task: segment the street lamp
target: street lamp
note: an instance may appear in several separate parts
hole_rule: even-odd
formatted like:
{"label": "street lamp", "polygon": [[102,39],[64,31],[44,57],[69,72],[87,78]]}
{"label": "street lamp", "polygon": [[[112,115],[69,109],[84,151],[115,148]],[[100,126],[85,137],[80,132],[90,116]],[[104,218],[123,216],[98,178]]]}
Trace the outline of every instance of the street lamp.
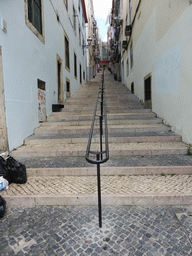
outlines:
{"label": "street lamp", "polygon": [[91,44],[92,40],[93,39],[89,36],[87,40],[88,44],[86,45],[87,44],[83,45],[82,46],[83,50],[86,46],[87,49]]}

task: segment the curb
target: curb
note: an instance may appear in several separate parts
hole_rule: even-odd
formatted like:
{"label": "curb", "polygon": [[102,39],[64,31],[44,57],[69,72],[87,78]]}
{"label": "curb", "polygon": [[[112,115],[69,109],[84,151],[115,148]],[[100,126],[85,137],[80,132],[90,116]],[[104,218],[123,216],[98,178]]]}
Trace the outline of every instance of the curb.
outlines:
{"label": "curb", "polygon": [[[162,175],[160,174],[171,175],[175,174],[178,175],[191,175],[192,173],[192,166],[158,166],[150,167],[152,166],[140,167],[102,167],[101,165],[101,176],[116,175]],[[78,168],[80,167],[72,168],[28,168],[27,171],[27,175],[31,177],[34,176],[96,176],[97,174],[97,168],[96,166],[94,167],[84,167]]]}
{"label": "curb", "polygon": [[[78,195],[73,196],[65,195],[62,196],[58,195],[50,196],[52,195],[44,196],[46,195],[30,196],[4,196],[5,201],[6,199],[7,206],[23,206],[27,207],[38,206],[80,206],[80,205],[89,206],[98,205],[97,197],[95,194],[91,195],[83,195]],[[184,195],[176,194],[172,195],[168,194],[156,195],[149,195],[102,195],[102,205],[110,206],[111,205],[115,206],[140,205],[188,205],[192,204],[192,194],[182,194]]]}

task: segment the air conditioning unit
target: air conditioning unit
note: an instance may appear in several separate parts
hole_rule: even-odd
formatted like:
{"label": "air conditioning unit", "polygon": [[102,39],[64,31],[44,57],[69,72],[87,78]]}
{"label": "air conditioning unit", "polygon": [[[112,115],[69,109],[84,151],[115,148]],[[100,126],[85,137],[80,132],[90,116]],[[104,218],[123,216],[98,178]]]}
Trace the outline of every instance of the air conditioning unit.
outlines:
{"label": "air conditioning unit", "polygon": [[132,25],[127,25],[125,28],[125,36],[131,36],[132,29]]}
{"label": "air conditioning unit", "polygon": [[126,50],[128,46],[128,44],[126,40],[125,40],[123,41],[122,42],[122,48]]}

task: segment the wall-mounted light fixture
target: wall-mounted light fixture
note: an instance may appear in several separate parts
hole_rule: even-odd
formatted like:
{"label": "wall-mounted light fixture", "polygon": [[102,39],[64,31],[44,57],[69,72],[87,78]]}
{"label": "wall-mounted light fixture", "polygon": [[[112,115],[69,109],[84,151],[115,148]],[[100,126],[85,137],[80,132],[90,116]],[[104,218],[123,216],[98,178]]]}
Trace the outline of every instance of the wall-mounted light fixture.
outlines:
{"label": "wall-mounted light fixture", "polygon": [[83,50],[86,46],[87,49],[91,44],[92,40],[93,39],[89,36],[87,40],[88,44],[86,45],[82,45]]}

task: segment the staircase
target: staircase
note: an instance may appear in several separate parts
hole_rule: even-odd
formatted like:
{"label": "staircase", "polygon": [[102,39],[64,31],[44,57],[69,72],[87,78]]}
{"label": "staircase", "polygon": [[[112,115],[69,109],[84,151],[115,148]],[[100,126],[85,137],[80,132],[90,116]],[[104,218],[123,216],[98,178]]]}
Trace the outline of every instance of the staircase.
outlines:
{"label": "staircase", "polygon": [[[150,109],[145,109],[136,96],[120,83],[115,81],[110,73],[105,71],[105,79],[109,141],[109,161],[101,166],[102,204],[111,205],[178,204],[187,204],[192,202],[191,174],[192,170],[192,157],[187,155],[187,145],[183,143],[181,137],[171,131],[171,127],[163,124],[162,119],[158,118]],[[8,205],[97,205],[97,190],[96,167],[86,162],[85,155],[91,124],[100,82],[101,74],[98,74],[96,78],[85,85],[70,98],[66,102],[62,112],[54,112],[40,127],[36,129],[33,135],[25,140],[25,144],[12,153],[13,157],[27,165],[28,181],[26,185],[11,184],[8,190],[2,193]],[[99,136],[93,139],[93,144],[99,142]],[[95,128],[99,132],[99,126]]]}

